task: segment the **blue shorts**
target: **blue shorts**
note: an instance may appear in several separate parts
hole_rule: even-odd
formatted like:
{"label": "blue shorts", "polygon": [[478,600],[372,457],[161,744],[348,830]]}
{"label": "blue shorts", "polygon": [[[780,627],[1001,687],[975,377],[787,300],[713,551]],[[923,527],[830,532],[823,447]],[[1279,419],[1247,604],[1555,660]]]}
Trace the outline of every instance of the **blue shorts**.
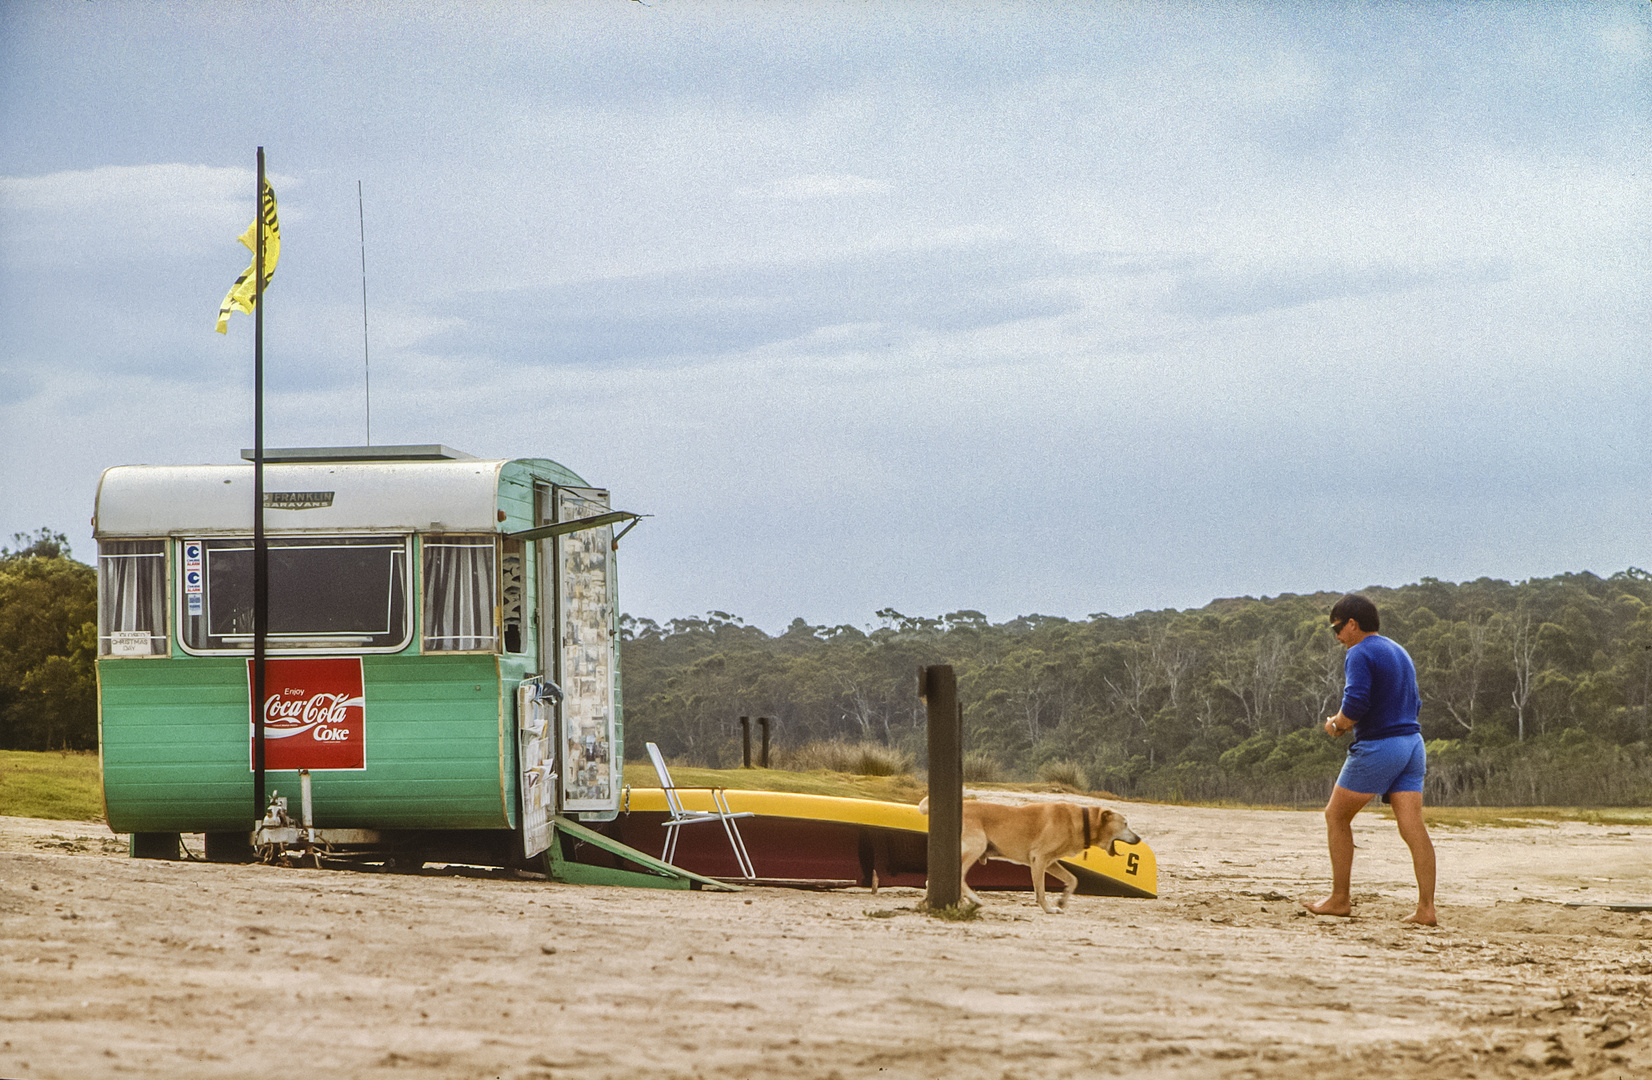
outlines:
{"label": "blue shorts", "polygon": [[1394,792],[1422,792],[1426,768],[1426,750],[1420,733],[1383,739],[1358,741],[1352,746],[1337,781],[1338,786],[1356,793],[1385,795]]}

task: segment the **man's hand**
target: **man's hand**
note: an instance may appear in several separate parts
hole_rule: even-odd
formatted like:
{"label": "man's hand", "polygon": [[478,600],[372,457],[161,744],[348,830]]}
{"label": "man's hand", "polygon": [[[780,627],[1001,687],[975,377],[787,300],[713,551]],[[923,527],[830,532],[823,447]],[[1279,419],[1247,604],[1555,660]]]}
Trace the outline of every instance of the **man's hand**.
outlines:
{"label": "man's hand", "polygon": [[1340,712],[1326,719],[1324,726],[1326,733],[1333,738],[1337,738],[1351,730],[1353,726]]}

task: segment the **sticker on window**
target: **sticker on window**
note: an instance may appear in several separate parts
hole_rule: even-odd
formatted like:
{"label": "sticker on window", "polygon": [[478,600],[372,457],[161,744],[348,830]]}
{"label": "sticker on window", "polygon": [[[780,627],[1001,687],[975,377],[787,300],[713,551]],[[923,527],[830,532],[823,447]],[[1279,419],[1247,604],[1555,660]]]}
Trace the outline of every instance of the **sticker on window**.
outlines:
{"label": "sticker on window", "polygon": [[192,616],[199,616],[203,609],[203,544],[199,541],[186,541],[183,546],[184,558],[184,581],[188,612]]}
{"label": "sticker on window", "polygon": [[151,635],[148,630],[140,631],[111,631],[109,635],[110,643],[110,656],[148,656],[152,654]]}

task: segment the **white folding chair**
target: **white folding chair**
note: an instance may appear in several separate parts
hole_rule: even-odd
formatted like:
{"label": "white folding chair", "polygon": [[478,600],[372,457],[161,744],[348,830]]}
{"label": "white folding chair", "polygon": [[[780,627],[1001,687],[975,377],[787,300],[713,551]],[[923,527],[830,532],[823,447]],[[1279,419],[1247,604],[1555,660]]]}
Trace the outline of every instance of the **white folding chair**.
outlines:
{"label": "white folding chair", "polygon": [[[755,881],[756,875],[742,839],[733,819],[757,816],[751,812],[732,812],[726,800],[725,789],[716,787],[678,787],[673,783],[663,757],[655,743],[649,741],[646,746],[668,804],[670,819],[662,823],[667,832],[662,858],[663,862],[672,863],[680,828],[684,825],[717,821],[722,823],[744,878]],[[714,811],[691,810],[686,808],[678,792],[703,790],[712,792]]]}

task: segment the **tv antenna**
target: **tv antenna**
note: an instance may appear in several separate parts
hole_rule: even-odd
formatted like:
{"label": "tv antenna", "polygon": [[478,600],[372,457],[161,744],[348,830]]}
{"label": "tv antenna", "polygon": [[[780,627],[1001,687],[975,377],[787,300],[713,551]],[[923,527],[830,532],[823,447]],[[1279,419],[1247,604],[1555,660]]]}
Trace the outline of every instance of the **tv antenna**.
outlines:
{"label": "tv antenna", "polygon": [[364,382],[365,412],[365,423],[366,435],[364,445],[371,446],[370,364],[369,359],[368,321],[367,312],[367,283],[365,259],[364,207],[362,193],[362,182],[358,178],[358,224],[360,229],[361,251],[363,314]]}

